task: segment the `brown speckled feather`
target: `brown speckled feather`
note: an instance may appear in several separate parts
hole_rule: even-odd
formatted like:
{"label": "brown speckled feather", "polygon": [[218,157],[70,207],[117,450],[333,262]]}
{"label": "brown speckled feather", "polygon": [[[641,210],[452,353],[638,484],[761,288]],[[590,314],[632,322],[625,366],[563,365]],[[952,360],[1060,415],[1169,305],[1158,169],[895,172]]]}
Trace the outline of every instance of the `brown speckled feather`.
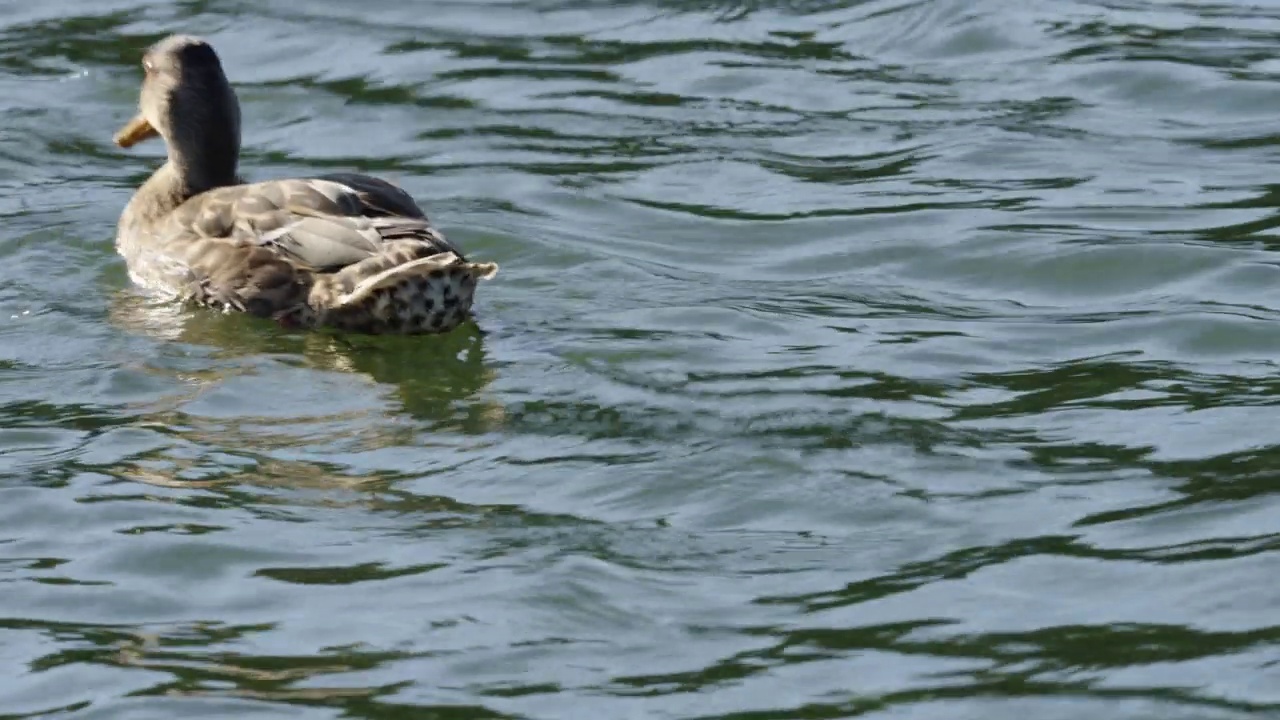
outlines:
{"label": "brown speckled feather", "polygon": [[165,138],[170,158],[137,192],[122,215],[116,243],[136,282],[205,305],[272,318],[295,327],[327,326],[370,333],[424,333],[449,331],[469,317],[476,282],[494,275],[497,265],[471,262],[433,226],[409,194],[384,180],[353,172],[243,184],[225,155],[239,146],[238,106],[211,48],[198,39],[174,35],[151,49],[144,64],[150,63],[141,98],[142,113],[116,137],[125,146],[154,132]]}

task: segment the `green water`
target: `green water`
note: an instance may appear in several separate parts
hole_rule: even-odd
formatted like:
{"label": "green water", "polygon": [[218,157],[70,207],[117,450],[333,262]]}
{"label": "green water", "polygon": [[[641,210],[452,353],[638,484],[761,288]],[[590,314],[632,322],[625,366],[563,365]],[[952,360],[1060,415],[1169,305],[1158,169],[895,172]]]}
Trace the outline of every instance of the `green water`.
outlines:
{"label": "green water", "polygon": [[[4,3],[0,23],[0,718],[356,718],[1050,720],[1280,717],[1280,441],[1276,432],[1280,346],[1280,9],[1270,3],[1111,1],[668,0],[240,1]],[[294,334],[255,320],[163,306],[133,292],[112,244],[116,216],[163,148],[115,149],[110,136],[134,111],[142,48],[173,31],[203,33],[218,49],[244,104],[245,174],[255,179],[358,168],[400,181],[473,258],[500,262],[502,273],[480,288],[477,325],[443,338],[385,339]]]}

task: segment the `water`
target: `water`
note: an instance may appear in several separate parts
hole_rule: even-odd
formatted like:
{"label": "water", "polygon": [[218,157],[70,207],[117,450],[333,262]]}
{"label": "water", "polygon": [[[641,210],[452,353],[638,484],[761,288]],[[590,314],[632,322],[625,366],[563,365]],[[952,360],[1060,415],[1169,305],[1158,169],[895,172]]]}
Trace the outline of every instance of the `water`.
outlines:
{"label": "water", "polygon": [[[1280,716],[1280,449],[1274,429],[1280,344],[1279,190],[1280,10],[1268,3],[1103,1],[583,0],[74,2],[4,3],[0,50],[0,718],[539,718],[1213,719]],[[162,148],[114,149],[109,138],[135,107],[141,49],[174,30],[206,34],[219,50],[245,106],[245,172],[253,179],[359,168],[402,182],[454,240],[503,271],[480,290],[478,325],[443,338],[390,340],[289,333],[258,321],[162,306],[133,293],[111,243],[116,216]]]}

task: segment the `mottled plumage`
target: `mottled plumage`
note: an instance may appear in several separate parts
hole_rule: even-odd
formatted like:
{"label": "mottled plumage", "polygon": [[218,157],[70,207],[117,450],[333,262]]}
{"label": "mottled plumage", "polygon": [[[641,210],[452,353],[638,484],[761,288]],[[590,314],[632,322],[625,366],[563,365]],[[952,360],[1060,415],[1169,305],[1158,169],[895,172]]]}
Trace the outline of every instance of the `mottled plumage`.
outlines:
{"label": "mottled plumage", "polygon": [[245,184],[236,173],[240,139],[238,103],[211,45],[191,36],[170,36],[151,48],[143,58],[146,75],[140,97],[140,114],[117,133],[116,142],[124,148],[158,134],[167,142],[168,160],[137,191],[120,218],[116,244],[135,282],[200,304],[272,318],[292,327],[329,327],[368,333],[425,333],[450,331],[469,316],[476,283],[496,273],[496,264],[471,262],[435,229],[408,193],[383,180],[362,174],[346,173]]}

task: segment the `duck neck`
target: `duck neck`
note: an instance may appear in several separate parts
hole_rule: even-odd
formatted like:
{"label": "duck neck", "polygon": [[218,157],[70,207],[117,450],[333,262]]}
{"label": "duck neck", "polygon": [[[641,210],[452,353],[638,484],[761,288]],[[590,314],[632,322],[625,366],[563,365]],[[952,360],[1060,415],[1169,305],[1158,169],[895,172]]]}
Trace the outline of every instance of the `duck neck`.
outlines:
{"label": "duck neck", "polygon": [[150,176],[133,196],[121,218],[121,229],[128,225],[152,222],[167,215],[192,196],[184,185],[180,176],[171,162],[166,162]]}
{"label": "duck neck", "polygon": [[211,189],[238,183],[237,170],[240,143],[237,132],[213,133],[201,138],[175,137],[168,142],[168,161],[162,169],[169,168],[167,182],[174,182],[176,192],[184,195],[183,200]]}
{"label": "duck neck", "polygon": [[175,159],[171,154],[171,158],[153,173],[129,202],[129,208],[121,217],[122,224],[153,222],[168,215],[194,196],[217,187],[238,184],[242,181],[236,176],[233,164],[229,171],[212,173],[207,168],[184,163],[182,158]]}
{"label": "duck neck", "polygon": [[132,199],[131,204],[145,203],[146,207],[135,207],[132,217],[157,218],[166,215],[194,196],[215,188],[242,183],[237,174],[238,141],[229,145],[207,146],[206,150],[194,153],[184,151],[177,144],[170,144],[168,160],[152,174]]}

